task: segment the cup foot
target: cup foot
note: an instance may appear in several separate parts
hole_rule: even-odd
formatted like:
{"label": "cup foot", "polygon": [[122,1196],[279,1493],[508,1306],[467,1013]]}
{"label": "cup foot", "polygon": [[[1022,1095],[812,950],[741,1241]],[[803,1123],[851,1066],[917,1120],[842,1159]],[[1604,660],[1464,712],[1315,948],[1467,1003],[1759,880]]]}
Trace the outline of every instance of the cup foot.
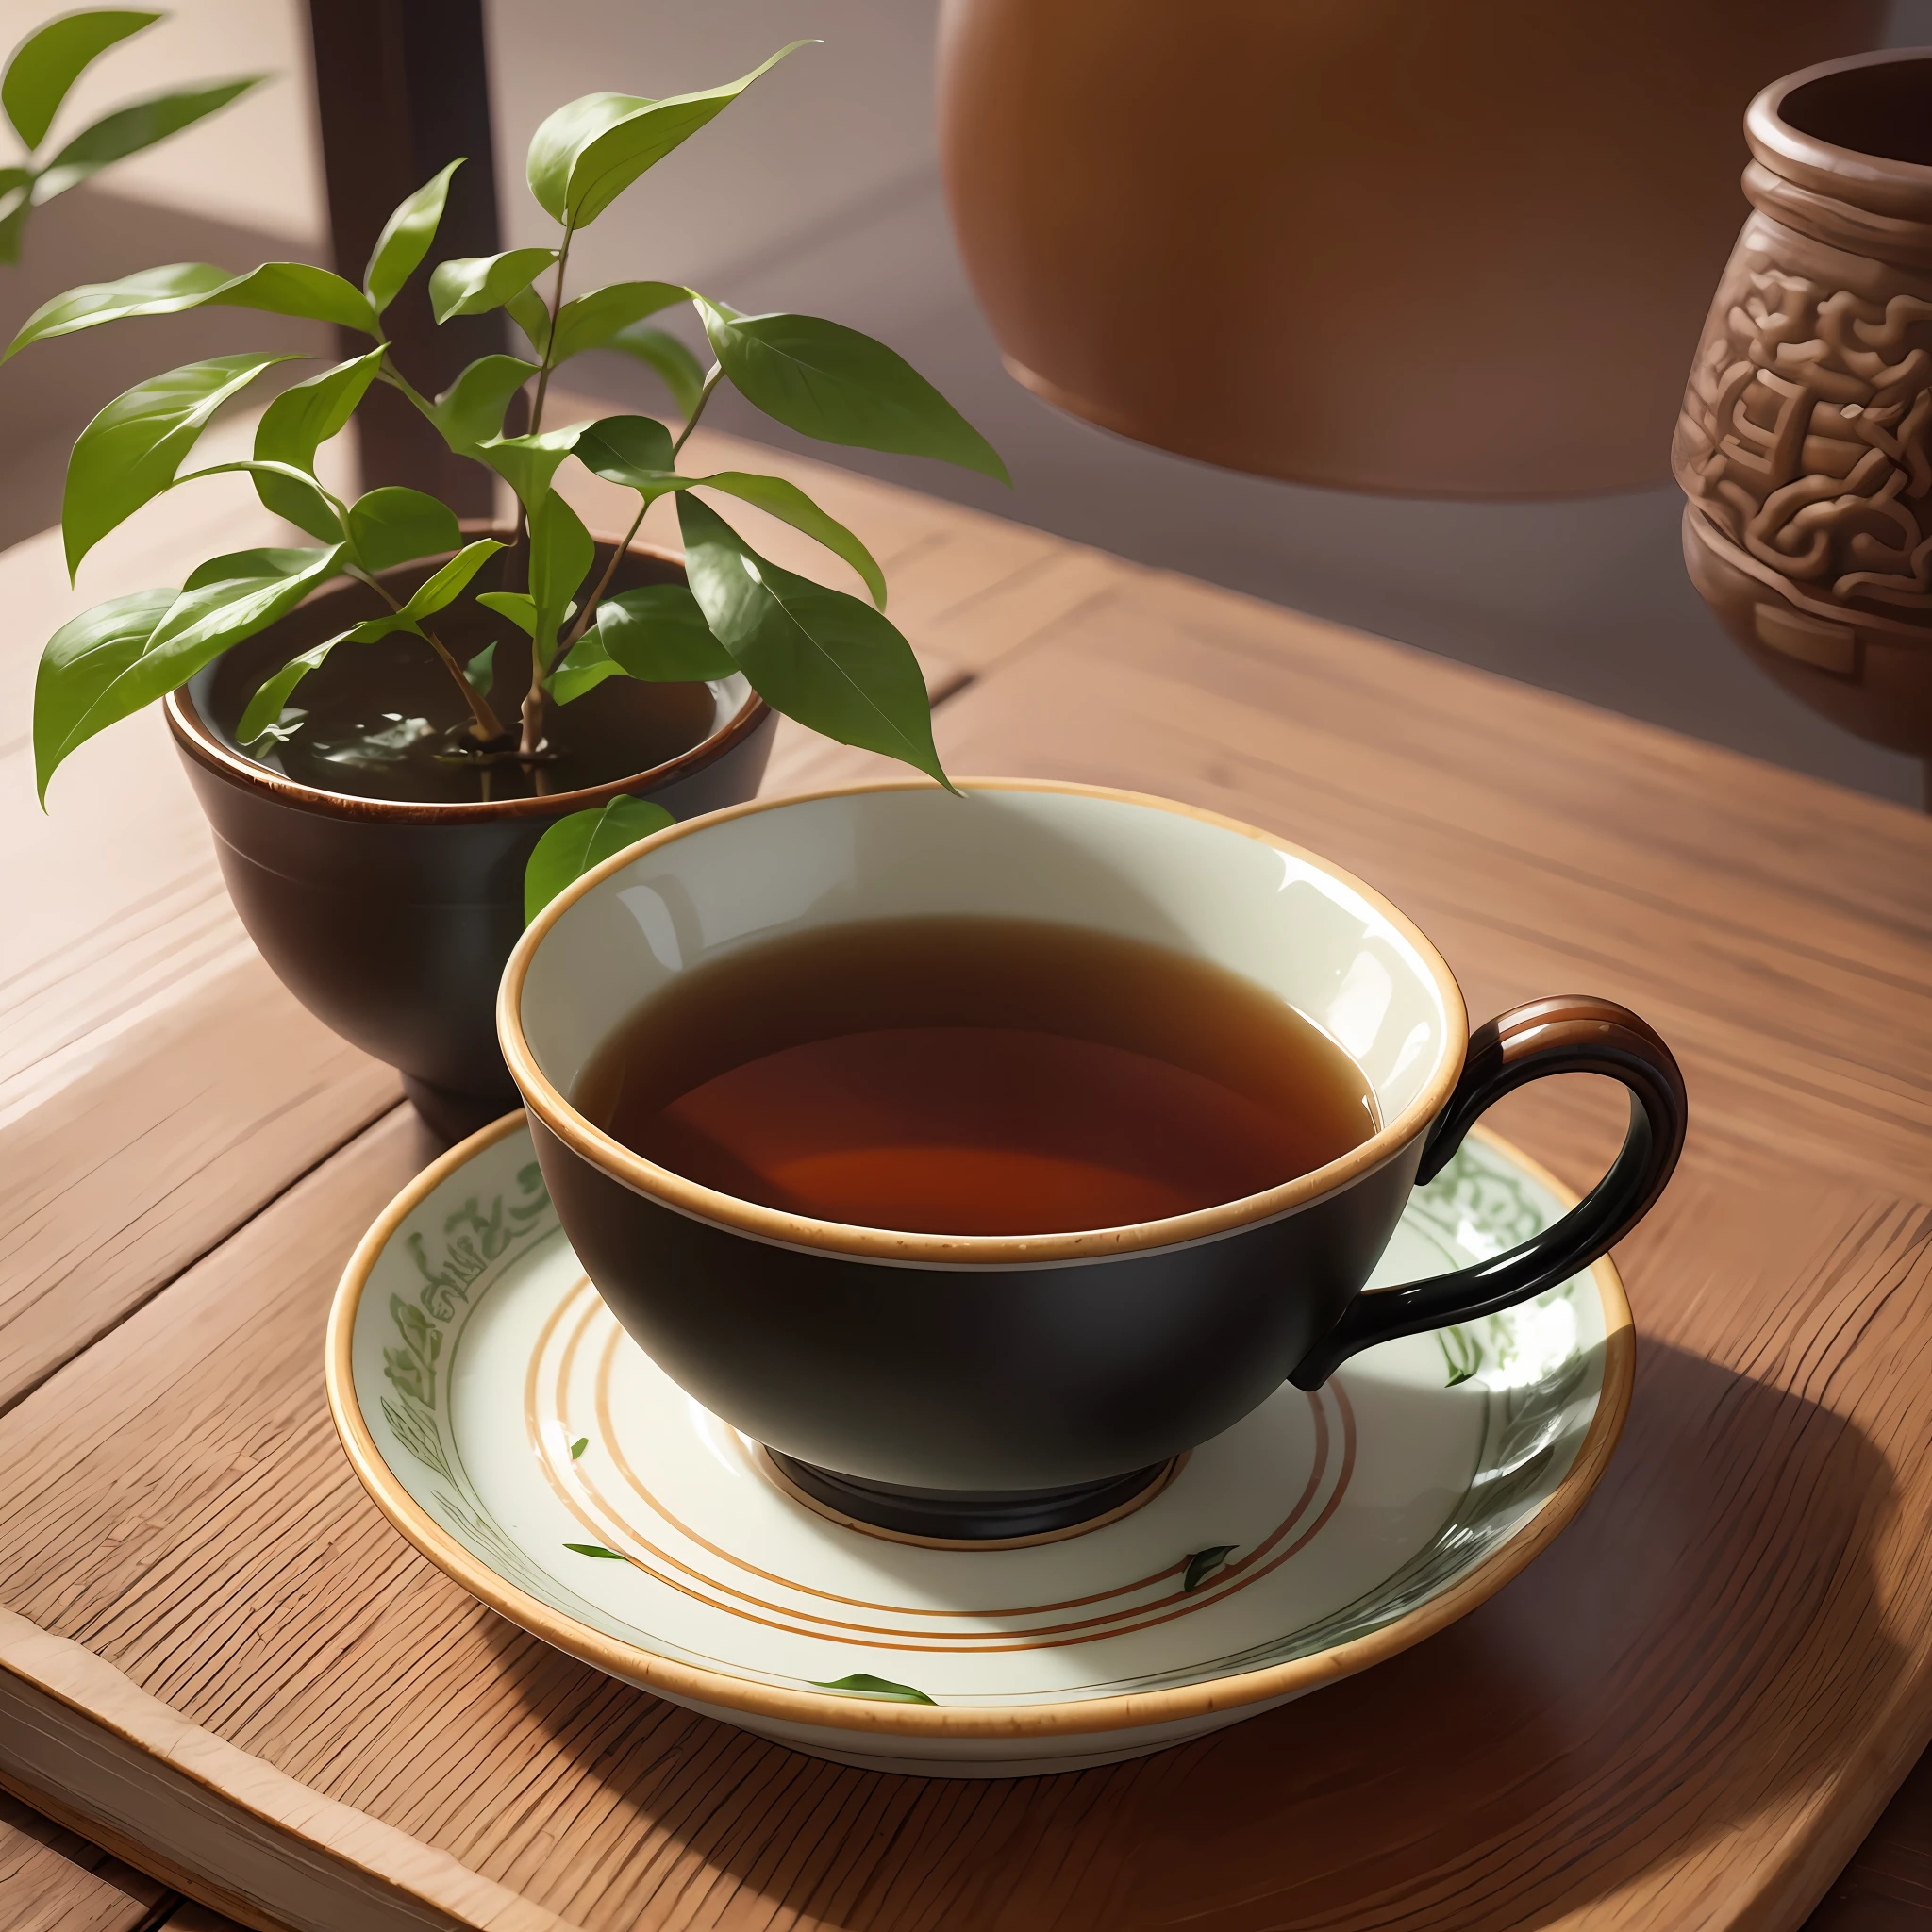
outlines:
{"label": "cup foot", "polygon": [[405,1073],[401,1076],[405,1094],[426,1125],[441,1139],[453,1144],[520,1108],[521,1097],[512,1087],[506,1094],[473,1094],[437,1086]]}
{"label": "cup foot", "polygon": [[1166,1484],[1174,1465],[1173,1458],[1121,1475],[1075,1485],[1023,1491],[979,1491],[911,1488],[851,1476],[794,1458],[767,1447],[764,1453],[786,1484],[826,1512],[897,1537],[940,1542],[980,1543],[1051,1538],[1125,1512]]}

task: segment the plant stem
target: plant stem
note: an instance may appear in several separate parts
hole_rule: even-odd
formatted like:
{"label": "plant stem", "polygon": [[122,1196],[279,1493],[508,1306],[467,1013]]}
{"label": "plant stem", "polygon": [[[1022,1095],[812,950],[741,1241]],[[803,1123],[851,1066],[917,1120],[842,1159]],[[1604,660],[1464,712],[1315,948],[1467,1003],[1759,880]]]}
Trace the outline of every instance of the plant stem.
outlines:
{"label": "plant stem", "polygon": [[722,376],[722,364],[714,363],[705,378],[701,391],[690,416],[673,443],[674,463],[688,439],[697,425],[710,397]]}
{"label": "plant stem", "polygon": [[471,684],[460,664],[436,636],[425,627],[422,632],[459,687],[474,715],[473,733],[483,742],[502,737],[505,728],[485,697]]}
{"label": "plant stem", "polygon": [[576,619],[553,658],[552,670],[583,636],[601,600],[609,587],[621,560],[635,539],[649,508],[649,502],[645,501],[621,541],[614,549],[591,594],[578,613]]}
{"label": "plant stem", "polygon": [[[590,598],[586,601],[553,659],[553,670],[570,649],[581,639],[612,580],[619,564],[637,535],[653,499],[642,501],[639,512],[619,545],[614,550]],[[713,364],[690,416],[673,445],[673,462],[698,421],[722,375],[722,364]]]}
{"label": "plant stem", "polygon": [[[557,340],[557,325],[563,304],[563,285],[574,228],[567,220],[558,258],[550,308],[550,323],[540,365],[527,434],[540,433]],[[532,758],[543,748],[544,671],[533,636],[531,646],[531,677],[521,707],[520,753]],[[521,541],[525,547],[530,540],[527,511],[520,510]]]}
{"label": "plant stem", "polygon": [[550,307],[551,324],[540,366],[528,433],[533,435],[540,432],[556,344],[556,323],[562,307],[562,291],[573,230],[567,222],[559,249]]}
{"label": "plant stem", "polygon": [[378,366],[375,378],[398,390],[426,417],[430,417],[432,412],[430,402],[420,394],[395,366],[391,356],[386,354]]}
{"label": "plant stem", "polygon": [[[473,714],[475,736],[486,741],[503,737],[505,728],[487,700],[471,683],[455,657],[427,627],[419,625],[420,633],[432,647],[457,683]],[[393,612],[403,608],[385,586],[374,576],[358,572],[352,573],[376,591]]]}

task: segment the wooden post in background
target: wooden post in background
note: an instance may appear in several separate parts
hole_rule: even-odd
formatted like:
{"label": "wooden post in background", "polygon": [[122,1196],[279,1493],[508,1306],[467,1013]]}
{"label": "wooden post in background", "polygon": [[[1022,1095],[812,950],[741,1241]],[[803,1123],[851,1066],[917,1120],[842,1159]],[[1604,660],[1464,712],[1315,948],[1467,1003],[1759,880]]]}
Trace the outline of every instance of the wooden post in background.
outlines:
{"label": "wooden post in background", "polygon": [[[420,391],[435,395],[471,360],[507,347],[501,312],[435,325],[426,296],[428,269],[441,258],[497,253],[499,235],[482,0],[309,0],[309,15],[335,269],[358,285],[381,227],[398,203],[458,155],[468,158],[452,181],[444,217],[428,258],[384,316],[399,367]],[[357,418],[363,488],[405,484],[439,496],[463,516],[491,514],[492,481],[479,464],[453,456],[400,392],[373,389]],[[361,353],[367,341],[344,332],[344,355]]]}

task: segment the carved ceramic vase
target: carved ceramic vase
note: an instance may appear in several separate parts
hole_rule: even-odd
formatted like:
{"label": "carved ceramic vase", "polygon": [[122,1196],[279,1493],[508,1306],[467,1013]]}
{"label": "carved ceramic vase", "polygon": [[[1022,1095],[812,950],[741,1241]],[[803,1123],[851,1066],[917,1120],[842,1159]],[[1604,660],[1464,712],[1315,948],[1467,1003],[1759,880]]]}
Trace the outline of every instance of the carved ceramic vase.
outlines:
{"label": "carved ceramic vase", "polygon": [[1716,292],[1687,390],[1674,446],[1674,471],[1688,498],[1683,539],[1690,577],[1730,633],[1764,670],[1808,705],[1868,740],[1903,751],[1932,757],[1932,48],[1862,56],[1806,69],[1768,87],[1750,103],[1745,125],[1752,156],[1742,185],[1753,208]]}

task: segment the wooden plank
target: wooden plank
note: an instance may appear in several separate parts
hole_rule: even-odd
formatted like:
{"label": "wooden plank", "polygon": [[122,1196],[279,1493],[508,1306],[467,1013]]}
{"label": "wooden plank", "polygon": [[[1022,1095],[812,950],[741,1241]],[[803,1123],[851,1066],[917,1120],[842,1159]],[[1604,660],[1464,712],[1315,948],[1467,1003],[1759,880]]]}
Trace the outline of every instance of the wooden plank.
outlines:
{"label": "wooden plank", "polygon": [[[0,1215],[9,1263],[0,1274],[0,1409],[396,1100],[394,1074],[336,1039],[281,989],[246,939],[223,889],[209,837],[158,712],[117,725],[80,749],[56,779],[48,816],[33,812],[32,748],[25,732],[0,747],[0,793],[16,802],[0,858],[0,891],[9,908],[0,963]],[[12,620],[0,639],[0,700],[17,720],[28,718],[40,645],[68,617],[102,597],[178,579],[186,559],[275,538],[282,528],[237,477],[157,500],[83,568],[83,587],[69,587],[55,530],[0,555],[0,591]],[[253,428],[247,418],[208,434],[209,461],[246,452]]]}
{"label": "wooden plank", "polygon": [[0,1091],[0,1219],[7,1231],[8,1266],[0,1274],[0,1409],[10,1404],[288,1186],[289,1181],[396,1102],[400,1087],[393,1074],[339,1040],[294,1003],[244,941]]}
{"label": "wooden plank", "polygon": [[[190,1892],[222,1924],[230,1915],[253,1932],[446,1932],[462,1925],[493,1926],[501,1932],[570,1932],[570,1927],[349,1808],[326,1803],[146,1697],[87,1651],[0,1616],[1,1784],[135,1860],[156,1881]],[[85,1721],[74,1715],[77,1697],[92,1706]]]}
{"label": "wooden plank", "polygon": [[0,1790],[0,1901],[6,1906],[8,1932],[144,1932],[166,1915],[174,1895],[155,1879],[114,1859],[99,1848],[41,1816],[6,1792]]}
{"label": "wooden plank", "polygon": [[[1932,900],[1932,826],[1909,814],[1406,651],[1115,564],[1114,574],[941,709],[940,741],[953,764],[1145,786],[1251,817],[1360,867],[1440,937],[1478,1008],[1545,990],[1601,990],[1649,1012],[1684,1054],[1695,1118],[1687,1161],[1663,1206],[1620,1253],[1641,1336],[1636,1408],[1606,1486],[1547,1557],[1466,1622],[1375,1672],[1181,1751],[1111,1770],[1003,1786],[899,1779],[813,1763],[599,1678],[486,1613],[400,1543],[358,1491],[335,1447],[313,1371],[329,1288],[355,1237],[414,1158],[387,1125],[354,1144],[0,1420],[0,1603],[249,1757],[584,1927],[953,1926],[1443,1927],[1469,1924],[1790,1926],[1820,1898],[1932,1730],[1932,1386],[1917,1369],[1932,1334],[1932,1192],[1922,1157],[1932,1070],[1922,1016]],[[1614,1136],[1613,1112],[1546,1084],[1501,1119],[1574,1186],[1593,1178]]]}
{"label": "wooden plank", "polygon": [[[85,1815],[89,1830],[188,1892],[265,1932],[342,1926],[377,1932],[473,1924],[504,1932],[571,1932],[559,1920],[349,1807],[329,1801],[145,1693],[91,1649],[0,1610],[0,1777],[56,1812]],[[285,1198],[284,1214],[260,1218],[222,1252],[226,1262],[251,1268],[255,1332],[289,1336],[287,1324],[264,1318],[284,1302],[283,1281],[302,1278],[305,1256],[278,1242],[311,1206],[327,1224],[341,1205],[387,1193],[425,1160],[433,1146],[409,1109],[399,1108]],[[97,1346],[151,1352],[155,1329],[207,1337],[206,1321],[231,1322],[239,1308],[193,1313],[170,1291]],[[89,1534],[103,1548],[153,1522],[175,1478],[152,1469],[122,1500],[132,1511],[102,1534],[105,1519],[95,1512]],[[239,1493],[254,1490],[229,1438],[218,1487]],[[190,1401],[208,1408],[236,1407],[217,1374]],[[293,1349],[282,1354],[286,1397],[310,1378]],[[185,1278],[203,1285],[225,1280],[221,1271],[204,1266]],[[289,1522],[299,1541],[308,1529]]]}

